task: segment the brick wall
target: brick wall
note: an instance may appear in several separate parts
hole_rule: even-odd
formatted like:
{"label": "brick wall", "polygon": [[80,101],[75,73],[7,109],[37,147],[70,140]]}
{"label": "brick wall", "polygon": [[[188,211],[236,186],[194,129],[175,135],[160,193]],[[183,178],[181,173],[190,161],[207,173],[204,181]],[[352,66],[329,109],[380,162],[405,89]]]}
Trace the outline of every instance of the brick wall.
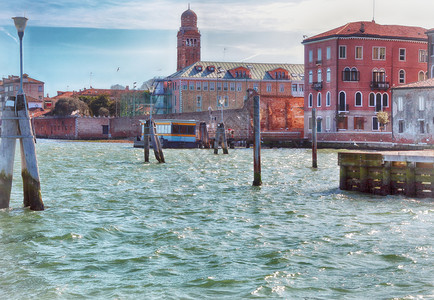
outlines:
{"label": "brick wall", "polygon": [[53,117],[33,118],[32,122],[35,132],[37,138],[43,138],[76,139],[76,116],[70,116],[68,117]]}

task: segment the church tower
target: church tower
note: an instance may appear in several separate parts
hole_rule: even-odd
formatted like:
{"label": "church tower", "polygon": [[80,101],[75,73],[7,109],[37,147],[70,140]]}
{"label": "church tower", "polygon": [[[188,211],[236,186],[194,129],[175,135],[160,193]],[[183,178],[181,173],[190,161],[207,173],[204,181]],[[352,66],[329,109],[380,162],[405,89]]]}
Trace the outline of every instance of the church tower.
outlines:
{"label": "church tower", "polygon": [[200,49],[201,48],[200,41],[201,34],[200,33],[197,26],[197,14],[189,8],[181,15],[181,26],[178,32],[177,37],[177,71],[181,70],[186,67],[196,62],[201,60],[200,55],[201,54]]}

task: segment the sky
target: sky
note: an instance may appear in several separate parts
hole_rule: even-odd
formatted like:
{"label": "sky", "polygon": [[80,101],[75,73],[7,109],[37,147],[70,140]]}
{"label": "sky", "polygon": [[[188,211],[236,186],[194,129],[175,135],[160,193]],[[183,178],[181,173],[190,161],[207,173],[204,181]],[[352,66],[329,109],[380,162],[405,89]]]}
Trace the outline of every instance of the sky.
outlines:
{"label": "sky", "polygon": [[23,39],[24,57],[24,73],[45,83],[45,93],[54,96],[60,91],[88,88],[110,88],[114,83],[133,88],[152,78],[168,76],[176,71],[176,34],[179,29],[181,15],[189,6],[198,15],[198,26],[202,36],[201,60],[206,61],[256,62],[269,63],[303,63],[303,36],[312,36],[354,21],[370,21],[374,18],[377,23],[416,26],[429,29],[434,28],[434,1],[430,0],[258,0],[202,0],[198,1],[160,0],[17,0],[3,1],[0,13],[0,76],[19,75],[19,43],[12,17],[23,16],[29,18]]}

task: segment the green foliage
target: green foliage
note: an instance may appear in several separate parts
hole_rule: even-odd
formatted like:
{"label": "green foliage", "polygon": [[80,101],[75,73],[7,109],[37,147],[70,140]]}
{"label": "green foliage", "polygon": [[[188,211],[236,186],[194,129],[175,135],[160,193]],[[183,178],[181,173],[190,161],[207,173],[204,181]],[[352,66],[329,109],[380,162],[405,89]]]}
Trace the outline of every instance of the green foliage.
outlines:
{"label": "green foliage", "polygon": [[53,115],[58,116],[68,116],[74,113],[79,115],[83,115],[87,116],[90,114],[88,105],[84,102],[76,98],[68,98],[64,97],[66,98],[61,98],[57,101],[52,113]]}
{"label": "green foliage", "polygon": [[[92,116],[104,116],[115,115],[116,113],[116,102],[110,99],[111,98],[107,95],[101,95],[97,96],[80,96],[79,99],[84,102],[88,105]],[[102,110],[100,109],[105,108]]]}

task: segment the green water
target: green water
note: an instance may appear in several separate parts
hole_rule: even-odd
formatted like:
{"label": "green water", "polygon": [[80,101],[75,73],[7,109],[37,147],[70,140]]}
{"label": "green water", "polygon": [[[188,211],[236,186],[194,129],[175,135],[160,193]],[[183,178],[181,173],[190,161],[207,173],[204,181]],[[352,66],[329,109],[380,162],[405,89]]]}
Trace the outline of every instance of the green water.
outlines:
{"label": "green water", "polygon": [[248,298],[321,299],[434,299],[433,221],[434,207],[432,199],[412,199],[394,196],[380,197],[338,190],[339,173],[336,151],[320,150],[318,154],[318,170],[311,169],[311,151],[304,149],[262,149],[262,188],[253,187],[252,149],[232,149],[229,155],[214,155],[212,150],[164,150],[167,164],[158,164],[152,156],[149,164],[143,164],[143,151],[128,144],[82,143],[38,140],[37,147],[42,193],[46,211],[34,212],[22,208],[20,164],[16,163],[10,210],[0,210],[0,299],[244,299]]}

